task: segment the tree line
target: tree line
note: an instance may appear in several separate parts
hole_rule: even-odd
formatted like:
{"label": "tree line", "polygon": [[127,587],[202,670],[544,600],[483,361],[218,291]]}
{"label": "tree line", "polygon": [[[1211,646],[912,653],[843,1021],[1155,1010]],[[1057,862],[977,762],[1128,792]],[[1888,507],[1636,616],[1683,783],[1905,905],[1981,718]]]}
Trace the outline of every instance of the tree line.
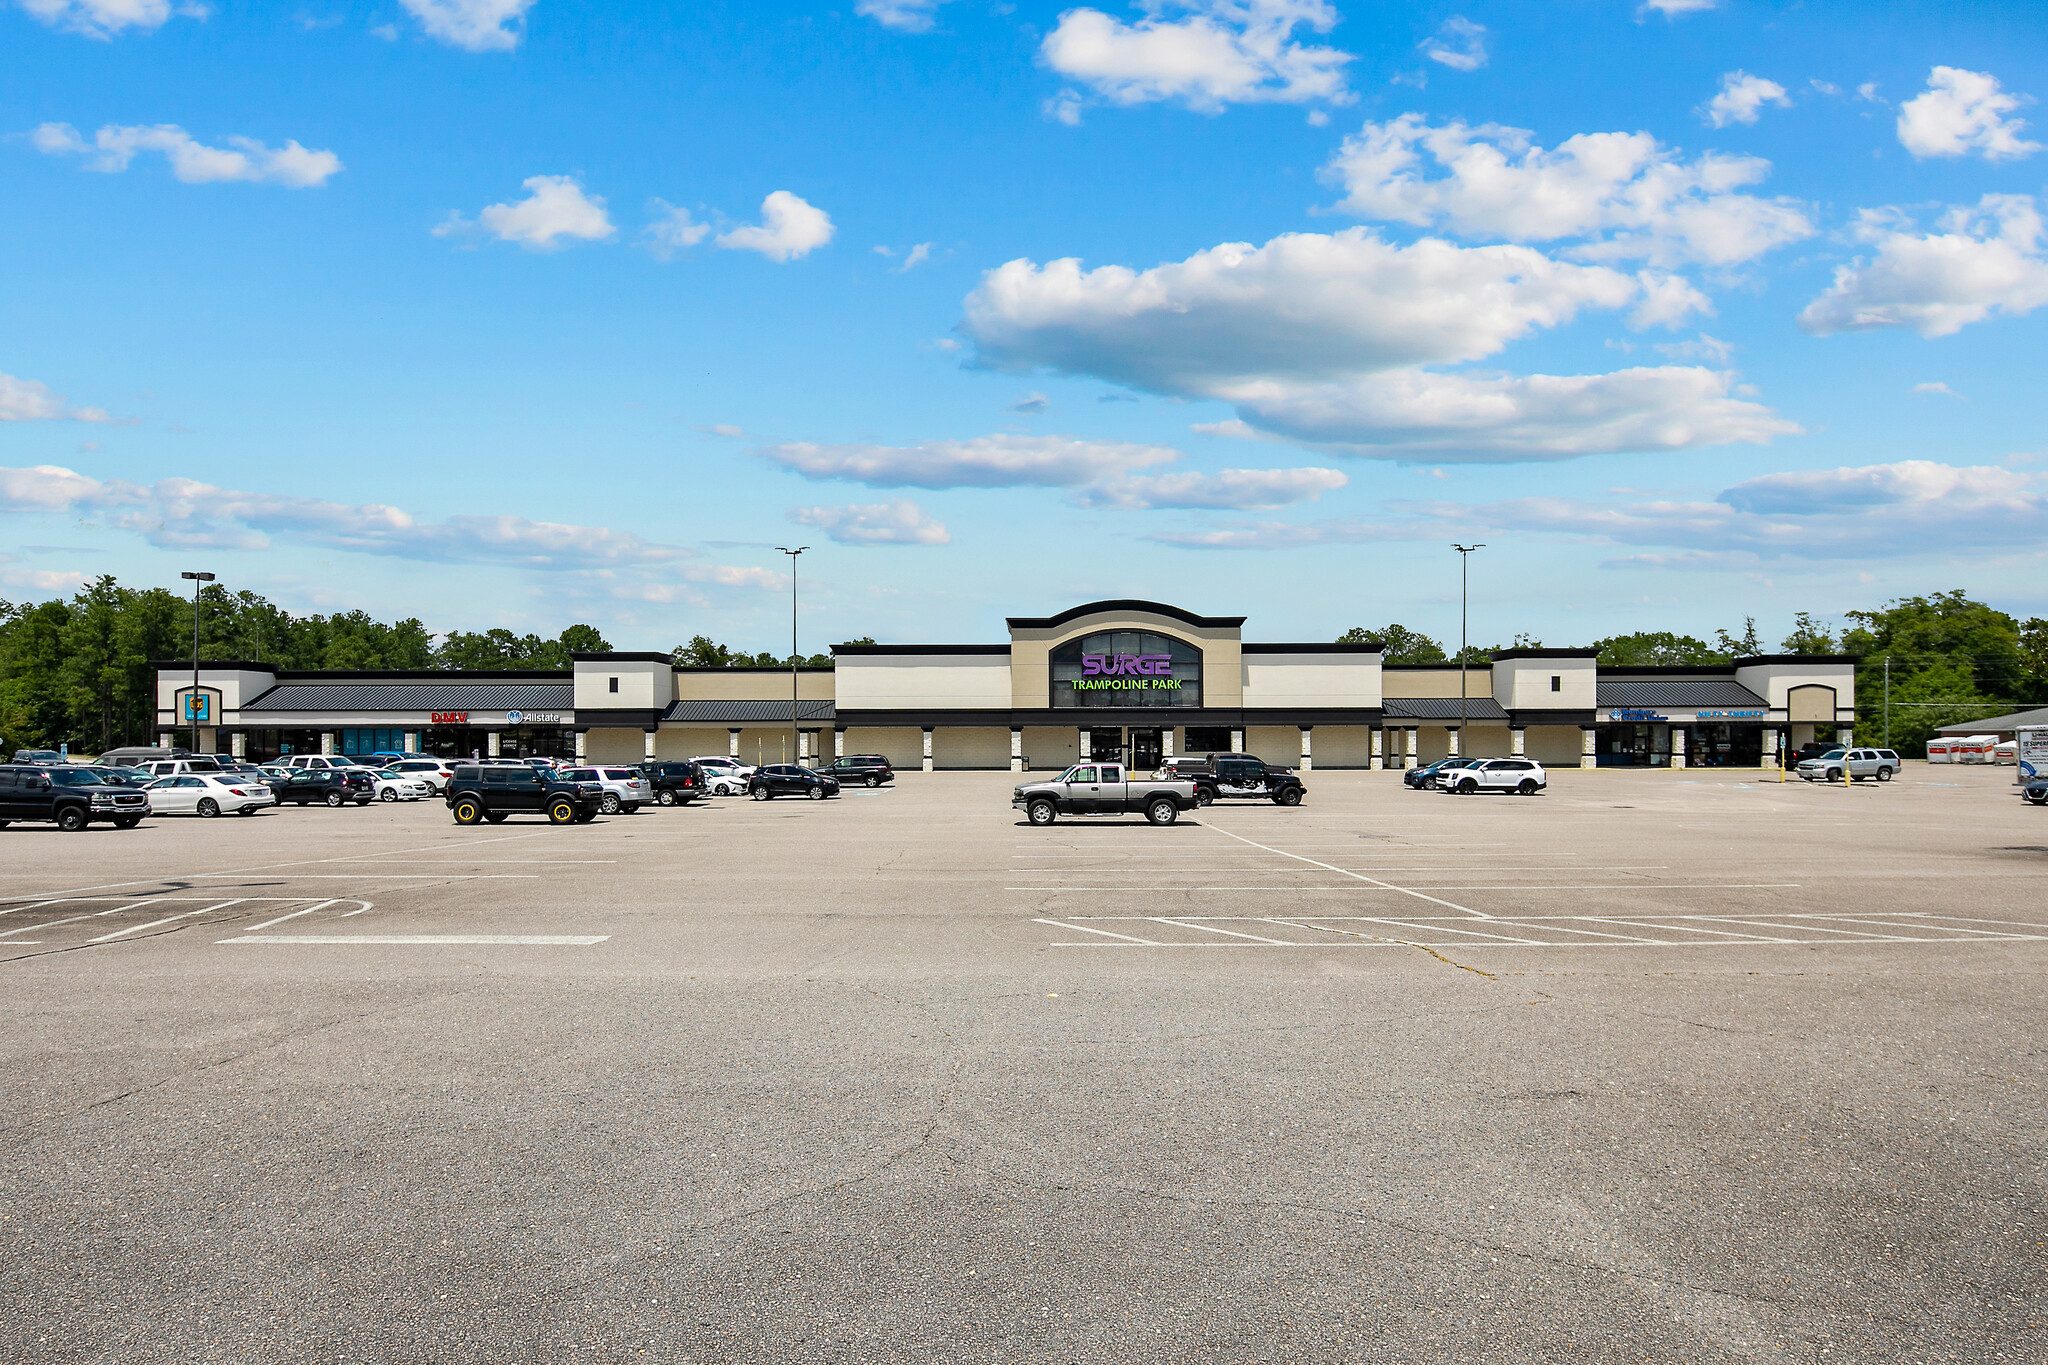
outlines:
{"label": "tree line", "polygon": [[[18,748],[59,748],[88,752],[155,741],[157,726],[154,661],[190,659],[195,649],[193,600],[162,588],[129,588],[108,574],[81,588],[70,600],[0,604],[0,758]],[[197,643],[200,661],[254,661],[293,671],[567,670],[575,653],[603,653],[612,647],[596,627],[577,622],[552,638],[506,630],[434,632],[416,617],[382,623],[361,610],[296,616],[251,591],[232,592],[210,583],[200,592]],[[742,668],[790,666],[788,658],[734,651],[701,635],[671,651],[677,663]],[[829,654],[800,660],[810,666],[832,666]]]}
{"label": "tree line", "polygon": [[[1839,634],[1809,612],[1798,612],[1774,651],[1766,647],[1754,617],[1746,618],[1740,635],[1717,629],[1711,642],[1689,635],[1660,631],[1619,634],[1591,642],[1601,667],[1706,666],[1769,653],[1849,655],[1857,659],[1857,736],[1917,755],[1939,727],[2048,704],[2048,619],[2033,617],[2023,621],[1955,591],[1899,598],[1878,608],[1846,612]],[[1339,637],[1339,643],[1383,642],[1386,664],[1456,664],[1456,657],[1430,636],[1394,622],[1378,630],[1356,627]],[[1466,666],[1483,667],[1506,644],[1466,649]],[[1517,635],[1513,646],[1541,647],[1541,640]]]}

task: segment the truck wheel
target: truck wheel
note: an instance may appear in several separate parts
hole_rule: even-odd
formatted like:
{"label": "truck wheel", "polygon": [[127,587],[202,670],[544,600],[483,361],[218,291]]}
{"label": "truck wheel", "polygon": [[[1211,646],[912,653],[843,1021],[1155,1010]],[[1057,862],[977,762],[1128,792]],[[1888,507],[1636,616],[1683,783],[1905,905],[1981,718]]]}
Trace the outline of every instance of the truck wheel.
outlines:
{"label": "truck wheel", "polygon": [[574,804],[565,799],[557,799],[549,804],[547,812],[550,823],[557,825],[566,825],[575,822],[577,813]]}
{"label": "truck wheel", "polygon": [[[138,816],[122,816],[114,818],[113,824],[120,829],[132,829],[138,826],[142,817]],[[0,822],[0,827],[4,827],[5,822]]]}
{"label": "truck wheel", "polygon": [[588,823],[594,821],[597,814],[595,810],[587,809],[578,811],[575,818],[578,823]]}
{"label": "truck wheel", "polygon": [[457,800],[452,809],[453,818],[458,824],[474,825],[482,819],[482,808],[475,798],[464,797]]}
{"label": "truck wheel", "polygon": [[1276,805],[1291,807],[1299,805],[1303,794],[1301,788],[1287,788],[1276,794],[1273,799]]}
{"label": "truck wheel", "polygon": [[492,824],[496,824],[501,823],[508,818],[508,812],[498,811],[487,811],[484,816],[485,820]]}
{"label": "truck wheel", "polygon": [[601,798],[601,811],[607,815],[615,815],[621,810],[621,802],[615,793],[608,792]]}
{"label": "truck wheel", "polygon": [[66,806],[59,811],[56,817],[56,824],[59,830],[66,832],[77,832],[85,829],[90,819],[85,810],[77,806]]}
{"label": "truck wheel", "polygon": [[1178,808],[1171,799],[1162,797],[1153,799],[1149,804],[1146,812],[1148,821],[1155,825],[1162,826],[1174,824],[1178,815]]}
{"label": "truck wheel", "polygon": [[220,815],[220,808],[217,802],[212,798],[204,798],[197,804],[196,813],[203,818],[211,818]]}
{"label": "truck wheel", "polygon": [[330,791],[325,798],[325,804],[331,808],[339,808],[346,802],[344,797],[339,791]]}
{"label": "truck wheel", "polygon": [[1027,808],[1027,813],[1030,823],[1037,826],[1049,826],[1054,823],[1057,815],[1056,804],[1047,798],[1030,802]]}
{"label": "truck wheel", "polygon": [[1214,803],[1215,795],[1213,789],[1197,786],[1194,797],[1196,808],[1204,808]]}
{"label": "truck wheel", "polygon": [[1893,776],[1893,770],[1888,766],[1879,768],[1876,775],[1877,779],[1880,783],[1889,782]]}
{"label": "truck wheel", "polygon": [[1837,769],[1831,769],[1826,772],[1826,780],[1831,783],[1836,783],[1842,780],[1843,774],[1841,770]]}
{"label": "truck wheel", "polygon": [[664,806],[674,806],[678,801],[673,789],[663,788],[655,794],[657,803]]}

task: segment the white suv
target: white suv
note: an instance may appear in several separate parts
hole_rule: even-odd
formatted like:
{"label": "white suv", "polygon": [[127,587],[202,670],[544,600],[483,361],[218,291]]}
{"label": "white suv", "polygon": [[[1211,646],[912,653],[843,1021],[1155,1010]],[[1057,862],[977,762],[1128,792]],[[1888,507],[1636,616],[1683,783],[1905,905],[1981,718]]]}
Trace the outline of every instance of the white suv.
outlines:
{"label": "white suv", "polygon": [[451,763],[433,759],[413,759],[393,762],[387,766],[387,771],[426,782],[435,794],[444,791],[453,774]]}
{"label": "white suv", "polygon": [[1495,758],[1479,760],[1462,769],[1444,774],[1440,780],[1440,789],[1457,794],[1473,794],[1489,791],[1533,796],[1547,788],[1547,774],[1538,762],[1525,758]]}
{"label": "white suv", "polygon": [[598,784],[604,788],[600,811],[605,814],[632,813],[654,799],[651,783],[643,773],[631,767],[575,767],[561,770],[556,777],[562,781]]}
{"label": "white suv", "polygon": [[1796,766],[1797,775],[1807,781],[1839,782],[1843,780],[1845,765],[1850,779],[1858,781],[1871,776],[1881,782],[1888,782],[1900,769],[1900,760],[1896,753],[1888,749],[1855,748],[1846,750],[1835,748],[1815,758],[1802,761]]}
{"label": "white suv", "polygon": [[703,770],[708,791],[714,795],[743,795],[747,793],[750,781],[756,770],[754,766],[744,764],[734,758],[721,755],[696,757],[691,760]]}

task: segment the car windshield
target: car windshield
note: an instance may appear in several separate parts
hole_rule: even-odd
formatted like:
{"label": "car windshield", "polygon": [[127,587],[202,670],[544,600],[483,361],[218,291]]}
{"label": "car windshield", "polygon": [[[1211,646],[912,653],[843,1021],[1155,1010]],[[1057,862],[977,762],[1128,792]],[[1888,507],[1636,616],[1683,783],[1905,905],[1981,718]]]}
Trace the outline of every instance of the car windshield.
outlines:
{"label": "car windshield", "polygon": [[65,786],[76,786],[99,785],[101,781],[96,774],[76,769],[55,768],[50,771],[50,779],[54,785]]}

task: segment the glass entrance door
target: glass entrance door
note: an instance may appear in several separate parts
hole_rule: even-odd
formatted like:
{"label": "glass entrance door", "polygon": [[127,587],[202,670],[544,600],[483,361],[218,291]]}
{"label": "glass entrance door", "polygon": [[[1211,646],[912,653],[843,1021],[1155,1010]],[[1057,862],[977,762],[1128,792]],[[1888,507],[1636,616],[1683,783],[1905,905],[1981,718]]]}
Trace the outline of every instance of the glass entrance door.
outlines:
{"label": "glass entrance door", "polygon": [[1127,732],[1129,737],[1129,765],[1133,770],[1148,772],[1157,769],[1163,760],[1163,731],[1159,729],[1131,729]]}

